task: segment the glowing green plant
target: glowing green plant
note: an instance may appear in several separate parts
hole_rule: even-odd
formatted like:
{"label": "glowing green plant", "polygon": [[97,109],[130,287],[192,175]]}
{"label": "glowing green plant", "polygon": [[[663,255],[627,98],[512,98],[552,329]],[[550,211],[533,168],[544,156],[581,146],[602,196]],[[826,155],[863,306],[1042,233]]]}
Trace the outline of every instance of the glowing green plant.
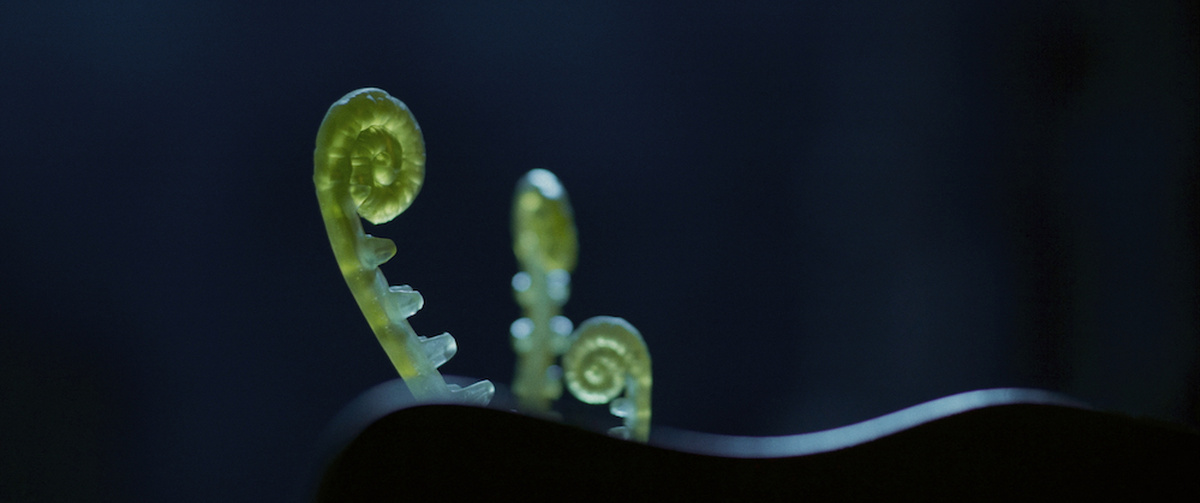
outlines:
{"label": "glowing green plant", "polygon": [[[578,400],[591,404],[610,404],[610,411],[613,415],[624,418],[624,426],[610,429],[612,435],[644,442],[648,440],[650,429],[652,376],[649,352],[641,335],[633,326],[621,318],[597,316],[583,322],[573,336],[574,342],[563,357],[564,378],[568,388]],[[618,398],[623,389],[626,397]]]}
{"label": "glowing green plant", "polygon": [[[398,253],[394,241],[365,234],[359,217],[379,225],[390,221],[406,210],[415,199],[424,180],[425,152],[421,130],[406,105],[379,89],[367,88],[351,92],[331,106],[319,129],[314,156],[314,183],[324,222],[337,263],[363,315],[411,393],[420,402],[489,403],[495,387],[486,379],[464,388],[448,385],[437,369],[454,355],[458,347],[448,332],[432,338],[417,336],[407,320],[423,307],[423,297],[408,285],[390,286],[379,267]],[[625,419],[625,425],[611,430],[617,436],[644,441],[649,437],[651,376],[650,357],[643,339],[633,326],[618,317],[595,317],[584,322],[576,331],[560,311],[570,294],[570,275],[577,263],[578,245],[572,210],[563,185],[547,170],[533,170],[520,180],[514,200],[512,221],[513,249],[523,270],[512,279],[515,294],[526,315],[512,324],[511,332],[518,359],[513,389],[523,411],[551,415],[553,402],[561,396],[564,381],[573,395],[585,403],[610,405],[610,412]],[[554,364],[562,355],[563,369]]]}
{"label": "glowing green plant", "polygon": [[407,319],[423,307],[423,297],[408,285],[390,286],[379,267],[395,255],[398,249],[392,240],[365,235],[359,216],[375,224],[387,223],[408,208],[418,194],[424,178],[425,150],[420,128],[405,104],[379,89],[367,88],[350,92],[331,106],[319,128],[314,156],[314,181],[323,219],[338,265],[359,307],[391,361],[416,399],[434,402],[446,401],[486,404],[495,390],[490,381],[481,381],[465,388],[447,384],[437,369],[456,353],[456,342],[448,333],[429,338],[416,336]]}
{"label": "glowing green plant", "polygon": [[528,173],[518,182],[512,210],[513,249],[522,270],[514,276],[512,284],[517,302],[523,308],[524,316],[513,323],[510,330],[514,350],[517,354],[516,373],[512,387],[523,411],[534,413],[550,412],[552,402],[560,397],[562,390],[561,376],[555,361],[568,348],[571,322],[560,314],[570,292],[570,275],[577,261],[578,245],[572,210],[565,190],[555,175],[546,170],[536,169]]}

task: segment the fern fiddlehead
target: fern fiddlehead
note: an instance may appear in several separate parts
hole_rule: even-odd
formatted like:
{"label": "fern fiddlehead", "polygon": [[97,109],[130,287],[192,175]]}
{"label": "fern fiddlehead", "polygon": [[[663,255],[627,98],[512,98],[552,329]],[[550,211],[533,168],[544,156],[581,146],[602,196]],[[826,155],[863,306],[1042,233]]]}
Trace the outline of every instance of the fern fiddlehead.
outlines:
{"label": "fern fiddlehead", "polygon": [[406,285],[390,286],[379,267],[395,255],[398,249],[392,240],[365,234],[359,216],[375,224],[387,223],[408,208],[417,195],[424,180],[425,150],[421,130],[406,105],[379,88],[364,88],[349,93],[331,106],[318,131],[314,156],[314,181],[323,219],[338,265],[359,307],[389,358],[417,400],[487,404],[495,388],[489,381],[481,381],[465,388],[447,384],[437,369],[454,355],[457,349],[453,337],[446,333],[430,338],[417,336],[406,319],[423,307],[422,295]]}

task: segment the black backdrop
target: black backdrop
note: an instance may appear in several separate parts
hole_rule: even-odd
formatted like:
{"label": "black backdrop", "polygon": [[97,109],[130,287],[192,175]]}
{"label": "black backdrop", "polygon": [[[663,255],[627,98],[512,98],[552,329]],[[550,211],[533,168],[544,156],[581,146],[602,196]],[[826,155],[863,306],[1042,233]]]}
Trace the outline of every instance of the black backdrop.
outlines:
{"label": "black backdrop", "polygon": [[0,499],[256,501],[303,497],[318,433],[346,402],[394,373],[355,307],[326,242],[311,182],[313,138],[328,104],[356,87],[380,86],[409,104],[425,132],[429,156],[426,186],[410,211],[374,232],[398,241],[399,255],[384,268],[391,282],[412,284],[427,304],[411,321],[419,334],[454,333],[461,351],[442,371],[508,382],[513,368],[506,327],[519,314],[508,288],[513,271],[507,215],[513,184],[529,168],[551,168],[567,186],[576,210],[582,253],[567,314],[577,323],[594,314],[620,315],[641,329],[655,358],[655,423],[721,434],[786,434],[840,426],[954,392],[997,386],[1029,386],[1064,391],[1104,409],[1198,424],[1196,11],[1192,2],[1001,2],[988,6],[951,2],[654,2],[519,2],[255,3],[51,1],[0,6],[0,137],[4,178],[0,186],[0,331]]}

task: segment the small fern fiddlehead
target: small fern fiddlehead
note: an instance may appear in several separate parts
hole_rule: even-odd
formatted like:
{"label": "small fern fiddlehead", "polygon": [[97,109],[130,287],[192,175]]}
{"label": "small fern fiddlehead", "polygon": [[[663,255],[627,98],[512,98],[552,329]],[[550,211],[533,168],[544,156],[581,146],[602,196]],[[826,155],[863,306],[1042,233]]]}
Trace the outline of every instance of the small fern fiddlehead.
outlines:
{"label": "small fern fiddlehead", "polygon": [[[623,319],[615,317],[597,316],[583,322],[572,336],[574,341],[563,357],[564,380],[572,395],[583,402],[593,404],[610,403],[610,412],[624,419],[625,426],[616,428],[611,431],[615,435],[644,442],[649,439],[651,403],[651,361],[645,342],[637,329]],[[617,399],[623,389],[626,396]]]}
{"label": "small fern fiddlehead", "polygon": [[424,178],[425,152],[421,130],[406,105],[379,88],[365,88],[350,92],[331,106],[320,126],[314,156],[314,181],[322,215],[334,254],[342,273],[362,312],[391,361],[416,399],[422,401],[446,401],[487,404],[495,389],[489,381],[482,381],[462,389],[446,383],[437,369],[456,353],[456,341],[447,333],[431,338],[417,336],[406,319],[423,307],[423,297],[407,285],[390,287],[379,266],[391,259],[398,251],[393,240],[365,235],[359,216],[375,224],[387,223],[408,208],[418,194]]}

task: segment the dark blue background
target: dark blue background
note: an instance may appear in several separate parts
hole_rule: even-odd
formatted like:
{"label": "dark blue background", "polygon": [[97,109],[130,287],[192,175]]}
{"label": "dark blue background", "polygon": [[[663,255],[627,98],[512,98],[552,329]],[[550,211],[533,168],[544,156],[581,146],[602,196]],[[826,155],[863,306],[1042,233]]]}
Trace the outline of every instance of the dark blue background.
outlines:
{"label": "dark blue background", "polygon": [[[1200,384],[1197,295],[1197,61],[1194,2],[997,2],[990,6],[948,2],[660,2],[376,3],[222,5],[211,2],[42,2],[0,6],[0,280],[4,294],[0,317],[0,500],[263,501],[301,498],[312,474],[316,438],[335,413],[360,392],[395,375],[342,282],[327,242],[311,184],[313,140],[327,106],[351,89],[378,85],[409,104],[424,130],[429,158],[425,188],[409,212],[374,232],[397,241],[400,253],[384,269],[392,283],[409,283],[423,293],[427,307],[410,320],[419,334],[454,333],[461,351],[442,371],[509,382],[514,364],[506,329],[519,312],[512,300],[508,211],[513,185],[529,168],[551,168],[568,187],[576,212],[582,251],[568,316],[619,315],[640,327],[655,358],[655,424],[730,434],[787,434],[841,426],[951,393],[994,386],[1031,386],[1063,391],[1105,409],[1197,425]],[[428,467],[432,478],[488,467]]]}

